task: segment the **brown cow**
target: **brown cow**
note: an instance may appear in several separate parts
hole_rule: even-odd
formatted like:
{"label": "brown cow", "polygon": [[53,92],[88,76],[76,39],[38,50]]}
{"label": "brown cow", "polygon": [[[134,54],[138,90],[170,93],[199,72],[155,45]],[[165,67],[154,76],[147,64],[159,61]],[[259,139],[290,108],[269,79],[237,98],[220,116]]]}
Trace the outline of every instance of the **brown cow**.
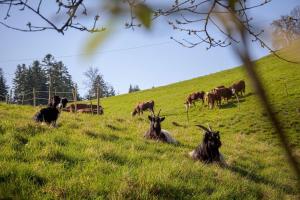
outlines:
{"label": "brown cow", "polygon": [[228,104],[228,100],[232,98],[233,94],[232,90],[229,88],[224,87],[220,88],[216,88],[212,91],[217,94],[222,98],[226,100]]}
{"label": "brown cow", "polygon": [[147,102],[141,102],[137,104],[132,113],[132,116],[135,116],[137,114],[139,115],[144,113],[142,112],[148,110],[151,111],[153,114],[154,112],[154,102],[155,101],[151,100]]}
{"label": "brown cow", "polygon": [[[92,113],[92,110],[95,115],[97,112],[97,105],[85,104],[80,103],[82,104],[78,104],[76,105],[77,109],[77,112],[86,113]],[[71,104],[71,105],[65,108],[64,111],[71,112],[75,112],[75,104]],[[103,114],[104,112],[103,113],[103,108],[100,104],[99,109],[99,114]]]}
{"label": "brown cow", "polygon": [[245,81],[243,80],[238,81],[240,82],[235,83],[230,87],[229,88],[233,91],[233,95],[234,94],[240,95],[238,94],[240,93],[242,97],[244,93],[245,95]]}
{"label": "brown cow", "polygon": [[208,105],[210,109],[214,108],[215,102],[217,105],[221,105],[221,96],[217,93],[213,91],[209,91],[211,92],[207,92],[206,95],[206,99],[208,103]]}
{"label": "brown cow", "polygon": [[192,103],[195,107],[195,102],[198,101],[202,100],[202,105],[204,102],[204,100],[205,92],[203,91],[199,92],[196,92],[189,94],[187,98],[185,103],[186,107],[186,109],[189,109],[191,106]]}

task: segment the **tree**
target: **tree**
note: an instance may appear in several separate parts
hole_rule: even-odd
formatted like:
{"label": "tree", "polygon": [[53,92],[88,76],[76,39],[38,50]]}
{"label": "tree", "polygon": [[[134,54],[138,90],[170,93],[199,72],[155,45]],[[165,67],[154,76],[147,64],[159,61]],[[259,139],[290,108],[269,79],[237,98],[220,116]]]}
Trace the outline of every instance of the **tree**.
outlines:
{"label": "tree", "polygon": [[[47,84],[49,88],[50,86],[50,92],[51,90],[52,94],[59,91],[60,92],[67,92],[62,94],[66,97],[71,100],[73,98],[71,93],[70,93],[74,87],[74,82],[72,81],[72,77],[69,73],[67,68],[62,61],[57,61],[53,55],[49,54],[47,54],[42,61],[44,69],[46,73],[47,79]],[[78,96],[77,100],[80,97]]]}
{"label": "tree", "polygon": [[[43,104],[43,105],[48,103],[48,90],[52,91],[51,95],[54,95],[55,91],[60,92],[66,92],[58,94],[65,97],[69,99],[73,99],[71,92],[74,86],[71,75],[69,73],[67,68],[62,61],[56,61],[54,57],[48,53],[42,61],[42,63],[38,61],[34,61],[28,68],[25,64],[18,65],[15,73],[15,77],[13,81],[14,87],[14,101],[19,102],[25,99],[26,101],[23,103],[29,104],[33,104],[33,87],[36,91],[36,103],[39,104]],[[79,94],[76,98],[79,99]],[[24,99],[22,98],[25,94]]]}
{"label": "tree", "polygon": [[135,91],[140,91],[140,89],[138,85],[132,86],[130,83],[129,92],[127,93],[137,92]]}
{"label": "tree", "polygon": [[280,19],[274,20],[271,25],[272,25],[273,31],[272,30],[273,46],[276,48],[280,48],[291,45],[291,43],[295,40],[300,38],[300,6],[296,6],[290,13],[290,15],[281,16]]}
{"label": "tree", "polygon": [[15,76],[13,80],[14,96],[14,101],[16,101],[17,102],[22,100],[22,95],[26,95],[24,94],[30,92],[28,86],[29,88],[28,81],[28,70],[25,64],[20,64],[16,66],[18,67],[17,68],[15,72]]}
{"label": "tree", "polygon": [[24,104],[33,104],[33,87],[36,91],[37,100],[36,98],[36,104],[47,104],[48,100],[47,102],[48,94],[44,92],[47,91],[48,86],[47,85],[47,79],[45,71],[43,70],[41,65],[39,61],[33,61],[33,63],[27,68],[25,64],[19,65],[18,65],[15,73],[15,77],[13,81],[14,87],[14,101],[19,103],[23,100],[25,100]]}
{"label": "tree", "polygon": [[8,85],[7,87],[6,82],[3,72],[1,67],[0,69],[0,101],[4,101],[5,100],[8,93]]}
{"label": "tree", "polygon": [[99,72],[98,68],[95,68],[91,67],[83,74],[86,76],[87,80],[85,84],[87,85],[88,89],[88,96],[91,98],[95,98],[97,93],[97,88],[99,88],[99,97],[106,97],[113,96],[115,95],[115,91],[113,87],[106,82],[105,81],[102,74]]}

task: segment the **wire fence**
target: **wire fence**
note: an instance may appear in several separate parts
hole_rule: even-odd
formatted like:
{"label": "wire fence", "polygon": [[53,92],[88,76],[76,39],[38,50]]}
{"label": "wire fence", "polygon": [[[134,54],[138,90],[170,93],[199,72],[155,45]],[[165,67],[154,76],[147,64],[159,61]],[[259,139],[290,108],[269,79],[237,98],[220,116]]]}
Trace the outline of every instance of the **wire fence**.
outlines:
{"label": "wire fence", "polygon": [[[16,93],[15,92],[13,96],[13,92],[11,89],[10,92],[6,96],[2,95],[0,95],[0,101],[4,101],[8,104],[29,105],[31,105],[35,107],[38,106],[46,105],[50,103],[53,96],[57,95],[60,96],[67,97],[68,101],[68,103],[72,103],[63,110],[70,112],[75,112],[73,113],[81,112],[95,114],[103,114],[103,109],[101,105],[100,104],[100,87],[97,87],[96,94],[97,104],[93,105],[91,98],[78,102],[78,98],[77,87],[76,85],[71,91],[56,91],[54,88],[54,91],[50,90],[46,91],[37,90],[33,87],[32,91],[28,90],[20,93],[20,94]],[[79,103],[79,108],[78,106]]]}

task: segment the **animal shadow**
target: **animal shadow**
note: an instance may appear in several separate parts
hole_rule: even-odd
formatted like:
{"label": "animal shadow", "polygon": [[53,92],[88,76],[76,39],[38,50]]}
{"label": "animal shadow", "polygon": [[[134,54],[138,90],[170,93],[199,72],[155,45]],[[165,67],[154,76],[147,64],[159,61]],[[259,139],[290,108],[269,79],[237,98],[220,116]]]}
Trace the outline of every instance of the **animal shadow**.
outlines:
{"label": "animal shadow", "polygon": [[[254,95],[254,93],[252,92],[250,92],[241,97],[243,98],[248,97]],[[240,96],[239,98],[241,98]]]}
{"label": "animal shadow", "polygon": [[110,124],[107,124],[106,127],[107,127],[114,131],[120,131],[124,130],[124,128],[120,128]]}
{"label": "animal shadow", "polygon": [[237,105],[236,104],[232,102],[229,102],[225,104],[222,104],[218,107],[221,109],[228,109],[237,107]]}
{"label": "animal shadow", "polygon": [[177,122],[173,121],[172,124],[173,125],[177,127],[181,127],[186,128],[188,127],[186,125],[182,125]]}
{"label": "animal shadow", "polygon": [[289,193],[290,194],[296,194],[296,191],[290,186],[278,183],[267,179],[267,178],[260,175],[258,175],[239,166],[227,166],[227,170],[228,169],[232,172],[238,174],[243,177],[249,180],[259,184],[263,184],[271,186],[278,189],[281,189]]}

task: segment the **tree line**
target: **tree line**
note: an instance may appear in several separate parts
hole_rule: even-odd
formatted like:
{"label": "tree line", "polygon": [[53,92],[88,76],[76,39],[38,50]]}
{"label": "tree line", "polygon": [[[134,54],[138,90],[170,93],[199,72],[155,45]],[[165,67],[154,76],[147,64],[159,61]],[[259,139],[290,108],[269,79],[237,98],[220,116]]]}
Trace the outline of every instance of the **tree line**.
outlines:
{"label": "tree line", "polygon": [[[41,61],[35,59],[30,65],[18,64],[14,75],[12,88],[14,93],[8,98],[15,103],[33,104],[34,93],[33,90],[35,90],[35,100],[37,105],[44,105],[48,103],[49,93],[52,96],[56,94],[63,96],[69,99],[73,99],[73,92],[75,91],[77,95],[77,101],[82,99],[79,95],[76,85],[68,71],[67,66],[61,61],[56,60],[54,56],[48,53]],[[97,88],[99,88],[99,97],[101,98],[115,95],[115,90],[109,83],[105,82],[103,76],[97,68],[90,68],[85,74],[87,81],[88,93],[86,98],[95,98],[97,93]],[[0,101],[5,101],[9,88],[6,83],[2,69],[0,67]]]}

